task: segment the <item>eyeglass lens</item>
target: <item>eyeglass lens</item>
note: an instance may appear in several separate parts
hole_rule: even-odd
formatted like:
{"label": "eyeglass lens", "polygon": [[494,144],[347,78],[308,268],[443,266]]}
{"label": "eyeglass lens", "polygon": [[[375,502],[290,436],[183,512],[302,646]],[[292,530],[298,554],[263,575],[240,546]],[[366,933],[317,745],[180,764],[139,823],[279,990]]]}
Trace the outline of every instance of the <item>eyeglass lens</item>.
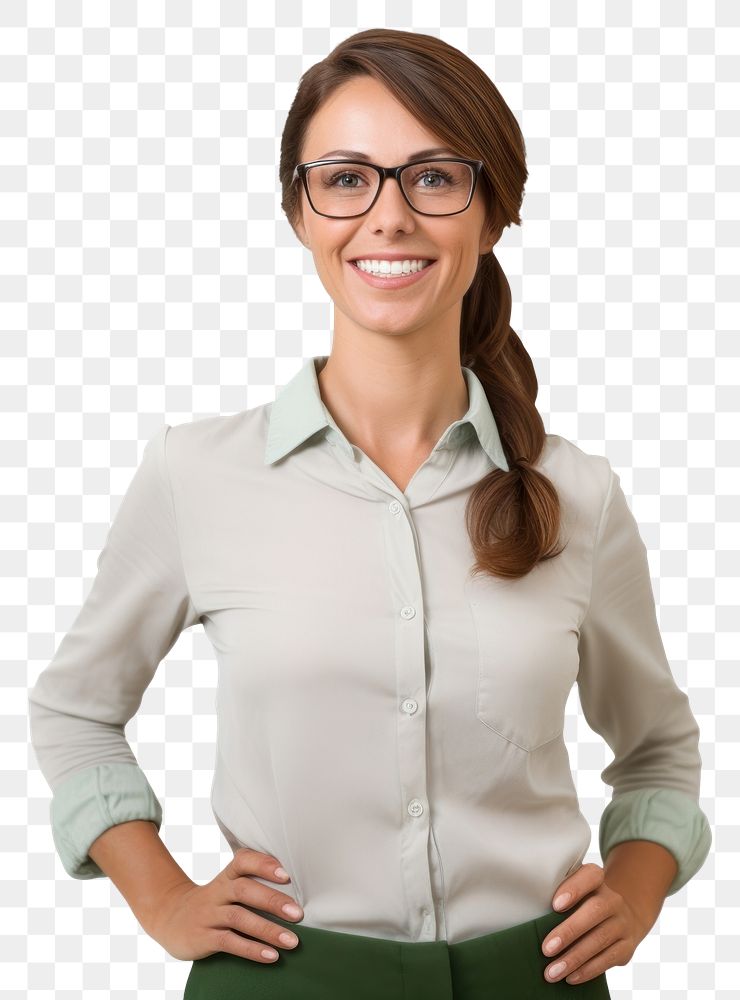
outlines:
{"label": "eyeglass lens", "polygon": [[[378,172],[366,164],[345,162],[310,166],[305,174],[311,200],[315,209],[322,214],[338,217],[352,216],[366,211],[375,197],[380,179]],[[436,160],[425,163],[410,164],[400,174],[402,188],[414,208],[425,213],[440,215],[454,213],[464,209],[470,197],[474,174],[469,164],[453,161]]]}

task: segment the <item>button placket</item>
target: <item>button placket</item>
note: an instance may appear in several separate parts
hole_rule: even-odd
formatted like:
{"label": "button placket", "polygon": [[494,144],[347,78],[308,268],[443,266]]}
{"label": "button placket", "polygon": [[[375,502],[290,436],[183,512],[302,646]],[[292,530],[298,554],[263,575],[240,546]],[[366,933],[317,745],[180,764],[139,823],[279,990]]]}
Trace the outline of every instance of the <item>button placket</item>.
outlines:
{"label": "button placket", "polygon": [[391,601],[397,608],[395,649],[396,655],[397,710],[399,769],[404,816],[399,817],[403,875],[406,883],[406,894],[411,906],[412,925],[410,930],[417,940],[434,940],[435,932],[433,878],[428,851],[429,817],[427,792],[426,669],[422,582],[416,537],[410,511],[395,497],[386,503],[385,534],[390,565]]}

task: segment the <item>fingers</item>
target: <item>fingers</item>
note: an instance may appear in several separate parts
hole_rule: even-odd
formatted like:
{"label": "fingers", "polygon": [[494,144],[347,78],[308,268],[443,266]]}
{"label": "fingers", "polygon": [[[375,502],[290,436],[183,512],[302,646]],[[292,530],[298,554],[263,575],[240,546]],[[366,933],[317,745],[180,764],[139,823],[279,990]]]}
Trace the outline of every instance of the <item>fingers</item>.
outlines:
{"label": "fingers", "polygon": [[215,952],[224,952],[264,964],[271,964],[277,959],[279,954],[276,950],[261,942],[248,939],[231,929],[227,928],[217,928],[212,931],[213,936],[211,946]]}
{"label": "fingers", "polygon": [[234,879],[242,876],[255,874],[263,878],[273,881],[290,881],[290,876],[286,873],[282,875],[283,870],[280,861],[273,856],[245,847],[237,850],[233,858],[224,869],[223,873],[228,877]]}
{"label": "fingers", "polygon": [[257,876],[269,881],[276,881],[275,869],[280,865],[274,857],[244,847],[238,851],[227,868],[232,881],[229,886],[229,902],[236,902],[293,920],[303,919],[302,909],[291,895],[263,884],[250,876]]}
{"label": "fingers", "polygon": [[610,905],[609,897],[601,895],[596,895],[583,902],[573,914],[553,928],[544,939],[542,946],[543,954],[549,957],[557,954],[560,959],[562,951],[592,929],[597,927],[612,916],[613,911]]}
{"label": "fingers", "polygon": [[581,983],[595,978],[616,965],[625,965],[631,955],[629,942],[622,938],[615,938],[603,949],[594,953],[593,949],[589,950],[584,940],[585,951],[581,951],[581,947],[575,948],[570,952],[558,958],[558,962],[565,962],[565,967],[555,975],[549,975],[547,969],[545,975],[549,982],[558,981],[564,979],[569,983]]}
{"label": "fingers", "polygon": [[617,945],[627,948],[628,944],[625,938],[625,924],[621,915],[613,911],[608,897],[594,896],[582,903],[578,910],[550,932],[543,942],[542,952],[554,960],[545,968],[545,978],[549,981],[556,981],[570,976],[576,971],[581,975],[581,966],[588,962],[592,970],[596,969],[595,959],[603,963],[595,974],[605,971],[613,963],[611,950]]}
{"label": "fingers", "polygon": [[603,867],[594,863],[587,863],[563,881],[557,888],[554,894],[552,906],[555,910],[560,911],[570,907],[604,883],[604,871]]}
{"label": "fingers", "polygon": [[[264,948],[265,944],[270,945],[275,949],[279,947],[293,949],[299,944],[299,938],[291,931],[237,904],[231,904],[224,908],[224,921],[231,930],[257,939],[256,944]],[[260,952],[263,958],[269,960],[278,956],[264,955]]]}
{"label": "fingers", "polygon": [[[263,962],[275,961],[279,955],[274,948],[295,948],[299,943],[299,938],[291,930],[266,918],[263,914],[274,914],[285,920],[299,920],[303,918],[303,910],[289,894],[265,885],[250,876],[256,876],[267,881],[291,881],[287,873],[281,876],[275,873],[281,863],[273,856],[248,848],[240,848],[224,870],[228,883],[227,898],[220,912],[225,927],[216,929],[223,943],[222,950]],[[250,937],[259,939],[251,942]]]}
{"label": "fingers", "polygon": [[243,879],[232,884],[230,888],[230,895],[229,902],[234,902],[280,916],[284,920],[298,921],[304,917],[303,910],[293,897],[249,879]]}

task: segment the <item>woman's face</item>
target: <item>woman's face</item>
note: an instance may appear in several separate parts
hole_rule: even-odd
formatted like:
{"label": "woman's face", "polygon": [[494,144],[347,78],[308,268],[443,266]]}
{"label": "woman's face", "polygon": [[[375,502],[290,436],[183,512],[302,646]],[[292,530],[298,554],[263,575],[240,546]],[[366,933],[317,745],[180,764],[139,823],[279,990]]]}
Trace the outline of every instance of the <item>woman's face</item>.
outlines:
{"label": "woman's face", "polygon": [[[459,329],[461,300],[473,281],[481,254],[489,251],[496,240],[492,232],[484,230],[485,206],[479,181],[468,209],[455,215],[434,217],[417,213],[407,203],[396,181],[388,178],[371,210],[358,218],[342,219],[325,218],[313,211],[301,186],[301,216],[295,228],[302,242],[311,249],[320,280],[335,304],[335,329],[348,323],[363,329],[390,334],[402,334],[434,328]],[[444,145],[441,139],[418,122],[387,88],[374,79],[363,75],[344,84],[317,110],[310,124],[302,152],[302,161],[321,159],[339,148],[363,152],[374,163],[388,167],[414,159],[418,151]],[[435,259],[434,265],[418,281],[401,288],[374,287],[365,281],[350,261],[358,257],[371,259],[399,253],[411,259]],[[458,150],[448,149],[449,155],[461,155]]]}

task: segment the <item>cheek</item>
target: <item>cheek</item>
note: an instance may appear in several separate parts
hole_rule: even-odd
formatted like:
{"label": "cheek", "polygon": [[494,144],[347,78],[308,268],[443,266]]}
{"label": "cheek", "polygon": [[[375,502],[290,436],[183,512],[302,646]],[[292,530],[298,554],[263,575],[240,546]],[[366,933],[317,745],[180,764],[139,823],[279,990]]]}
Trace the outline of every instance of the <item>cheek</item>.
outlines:
{"label": "cheek", "polygon": [[450,284],[459,294],[464,294],[473,282],[479,263],[477,248],[465,243],[449,253],[450,262],[449,279]]}
{"label": "cheek", "polygon": [[325,288],[340,290],[343,283],[348,277],[345,273],[345,264],[340,255],[332,251],[324,252],[314,252],[314,265],[318,276]]}

